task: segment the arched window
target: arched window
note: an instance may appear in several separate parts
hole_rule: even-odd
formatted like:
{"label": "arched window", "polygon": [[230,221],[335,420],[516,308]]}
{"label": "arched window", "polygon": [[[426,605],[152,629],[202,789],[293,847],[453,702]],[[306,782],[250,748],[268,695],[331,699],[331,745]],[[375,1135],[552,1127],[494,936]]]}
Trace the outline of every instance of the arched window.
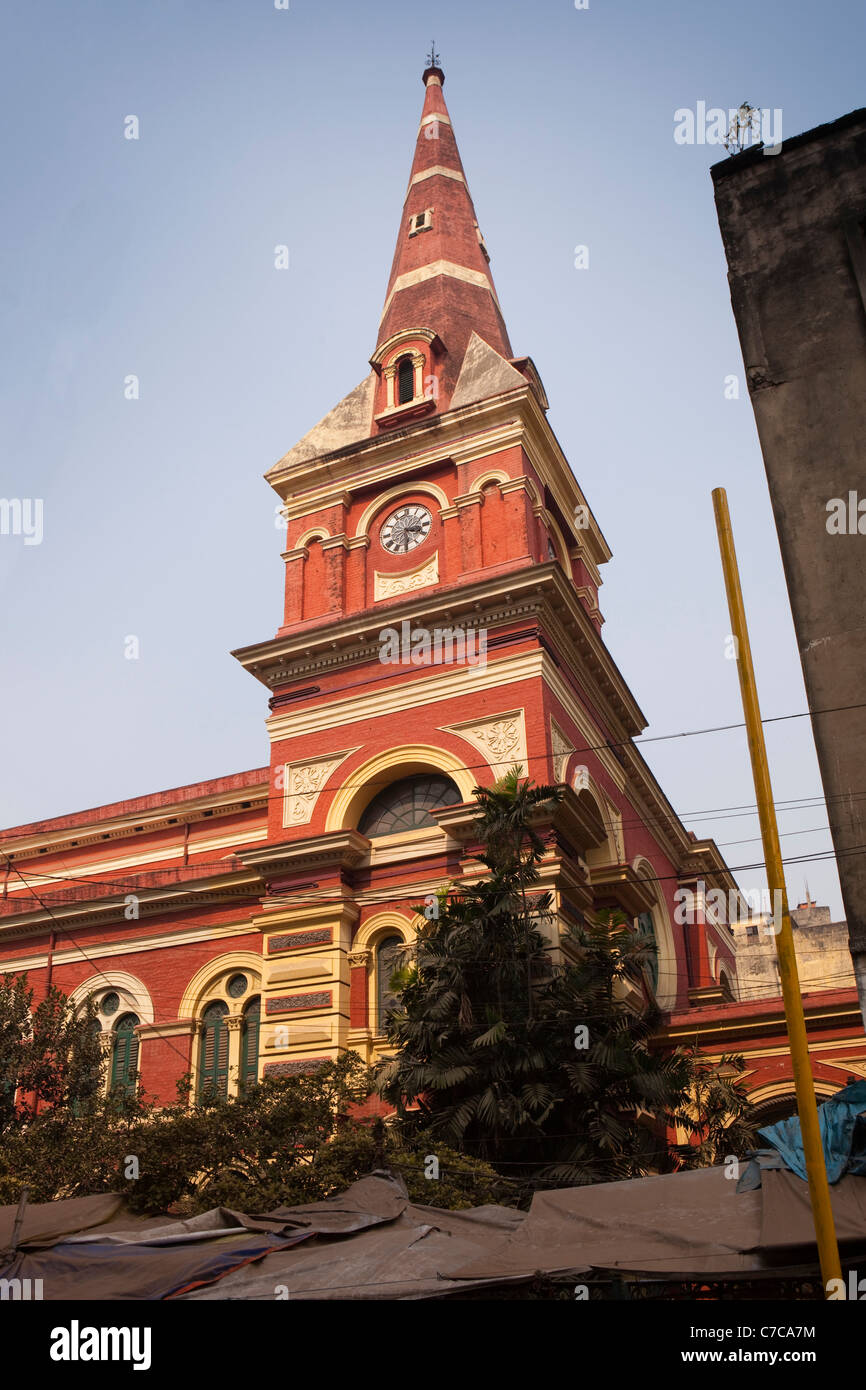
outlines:
{"label": "arched window", "polygon": [[376,949],[375,957],[376,967],[376,1016],[374,1022],[374,1032],[380,1035],[385,1033],[388,1019],[398,1006],[397,996],[391,992],[390,983],[395,971],[400,968],[400,955],[404,947],[403,939],[398,935],[391,935],[382,939]]}
{"label": "arched window", "polygon": [[361,817],[358,828],[361,833],[370,837],[386,835],[437,824],[430,810],[462,802],[462,795],[454,782],[443,774],[422,774],[394,782],[372,799]]}
{"label": "arched window", "polygon": [[399,360],[397,377],[398,393],[398,404],[410,403],[414,398],[415,392],[415,372],[413,360],[411,355],[405,355]]}
{"label": "arched window", "polygon": [[221,1001],[215,1001],[207,1006],[202,1016],[203,1028],[200,1045],[200,1057],[198,1081],[198,1098],[205,1096],[226,1097],[228,1089],[228,1067],[229,1033],[225,1021],[229,1011],[227,1004]]}
{"label": "arched window", "polygon": [[654,995],[657,993],[659,976],[658,959],[658,950],[652,913],[646,912],[639,915],[636,920],[636,926],[637,936],[640,944],[652,949],[652,954],[644,963],[644,973],[648,983]]}
{"label": "arched window", "polygon": [[256,997],[248,1002],[243,1013],[239,1073],[239,1091],[243,1093],[248,1087],[256,1084],[258,1077],[258,1063],[260,1028],[260,998]]}
{"label": "arched window", "polygon": [[119,1018],[114,1031],[110,1085],[112,1090],[118,1089],[130,1094],[134,1094],[136,1084],[139,1044],[138,1038],[134,1030],[140,1023],[139,1016],[128,1012]]}

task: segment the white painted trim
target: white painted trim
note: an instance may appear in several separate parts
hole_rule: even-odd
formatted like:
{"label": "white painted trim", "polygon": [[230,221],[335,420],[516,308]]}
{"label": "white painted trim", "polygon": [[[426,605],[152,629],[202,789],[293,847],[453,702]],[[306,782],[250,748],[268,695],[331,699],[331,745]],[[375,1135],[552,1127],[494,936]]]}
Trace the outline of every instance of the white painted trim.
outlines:
{"label": "white painted trim", "polygon": [[[102,947],[95,945],[89,946],[86,952],[77,947],[62,951],[55,951],[53,958],[54,966],[82,963],[113,956],[132,954],[201,942],[214,941],[239,935],[259,935],[261,930],[250,922],[222,927],[207,927],[147,938],[138,941],[114,942]],[[41,969],[47,966],[47,953],[18,957],[4,957],[0,963],[4,971],[17,971]]]}
{"label": "white painted trim", "polygon": [[435,165],[414,175],[410,181],[409,188],[433,176],[444,176],[460,182],[466,185],[466,181],[464,175],[458,170],[449,168],[444,166]]}
{"label": "white painted trim", "polygon": [[[173,847],[155,848],[149,852],[93,862],[85,859],[69,871],[68,879],[61,870],[49,876],[25,875],[24,879],[10,880],[7,890],[9,896],[33,887],[56,884],[62,881],[84,881],[96,875],[110,874],[124,868],[140,866],[148,863],[159,864],[182,857],[184,847],[182,842]],[[222,849],[267,840],[267,827],[261,830],[234,833],[204,841],[190,840],[187,847],[191,856]],[[139,895],[158,890],[139,887]],[[190,888],[198,886],[199,880],[189,880]],[[170,886],[175,890],[187,885],[181,883]],[[122,894],[125,888],[118,884],[118,895]],[[220,872],[218,868],[214,870],[214,877]],[[196,867],[193,861],[189,867]]]}
{"label": "white painted trim", "polygon": [[404,273],[398,277],[386,300],[380,321],[384,319],[396,293],[438,276],[449,276],[474,286],[488,290],[497,304],[496,295],[489,277],[482,272],[445,260],[439,260]]}

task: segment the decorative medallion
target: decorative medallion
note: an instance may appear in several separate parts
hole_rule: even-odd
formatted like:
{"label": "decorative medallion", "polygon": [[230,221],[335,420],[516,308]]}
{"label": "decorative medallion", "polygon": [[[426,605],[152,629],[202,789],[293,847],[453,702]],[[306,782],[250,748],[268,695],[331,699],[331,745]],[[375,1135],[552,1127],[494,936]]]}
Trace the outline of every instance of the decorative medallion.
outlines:
{"label": "decorative medallion", "polygon": [[528,765],[524,711],[519,709],[484,719],[448,726],[442,730],[456,734],[474,745],[485,757],[494,771],[500,776],[515,764],[522,768],[523,775],[527,775]]}
{"label": "decorative medallion", "polygon": [[284,784],[285,792],[283,826],[307,824],[311,821],[319,794],[334,770],[357,748],[353,748],[329,755],[324,758],[284,764]]}
{"label": "decorative medallion", "polygon": [[411,571],[399,573],[388,573],[374,572],[374,600],[378,601],[434,585],[439,580],[438,551],[422,565]]}

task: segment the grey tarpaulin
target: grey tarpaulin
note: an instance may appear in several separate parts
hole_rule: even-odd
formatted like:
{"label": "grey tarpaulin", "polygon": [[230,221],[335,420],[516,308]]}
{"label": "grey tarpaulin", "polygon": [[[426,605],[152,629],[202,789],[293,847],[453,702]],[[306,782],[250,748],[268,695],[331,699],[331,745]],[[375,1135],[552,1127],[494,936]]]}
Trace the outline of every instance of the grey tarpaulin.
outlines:
{"label": "grey tarpaulin", "polygon": [[[328,1200],[251,1215],[220,1208],[186,1220],[130,1218],[121,1198],[88,1198],[29,1209],[17,1254],[0,1259],[0,1278],[42,1278],[44,1299],[233,1299],[400,1300],[425,1299],[526,1281],[538,1273],[578,1277],[595,1269],[687,1280],[778,1271],[808,1262],[817,1266],[806,1184],[787,1170],[764,1172],[763,1186],[740,1194],[723,1166],[537,1194],[527,1214],[494,1205],[450,1212],[410,1201],[401,1179],[385,1172],[371,1174]],[[832,1195],[840,1241],[851,1257],[866,1256],[866,1179],[848,1175],[833,1186]],[[15,1208],[0,1209],[0,1231],[10,1230]]]}

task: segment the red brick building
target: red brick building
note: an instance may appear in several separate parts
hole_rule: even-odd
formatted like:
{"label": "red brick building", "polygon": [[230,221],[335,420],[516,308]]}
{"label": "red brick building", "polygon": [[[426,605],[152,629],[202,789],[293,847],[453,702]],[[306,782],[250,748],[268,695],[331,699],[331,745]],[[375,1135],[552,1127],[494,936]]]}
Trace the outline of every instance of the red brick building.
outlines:
{"label": "red brick building", "polygon": [[734,993],[737,959],[731,931],[711,919],[679,926],[673,909],[677,887],[735,887],[715,843],[694,838],[681,823],[634,743],[647,722],[602,640],[601,569],[612,554],[547,420],[545,390],[532,361],[511,348],[443,95],[441,69],[424,72],[425,100],[375,349],[363,380],[266,474],[286,515],[284,622],[276,634],[234,654],[268,694],[270,755],[262,768],[10,830],[3,835],[0,969],[26,970],[39,993],[50,981],[77,998],[94,993],[114,1080],[137,1066],[146,1091],[168,1100],[183,1073],[231,1092],[256,1075],[302,1070],[349,1047],[372,1060],[382,1048],[390,951],[414,936],[417,905],[443,884],[478,871],[471,857],[472,789],[519,763],[535,780],[567,783],[543,873],[557,906],[549,945],[556,956],[569,923],[603,908],[618,906],[658,943],[656,994],[678,1031]]}

